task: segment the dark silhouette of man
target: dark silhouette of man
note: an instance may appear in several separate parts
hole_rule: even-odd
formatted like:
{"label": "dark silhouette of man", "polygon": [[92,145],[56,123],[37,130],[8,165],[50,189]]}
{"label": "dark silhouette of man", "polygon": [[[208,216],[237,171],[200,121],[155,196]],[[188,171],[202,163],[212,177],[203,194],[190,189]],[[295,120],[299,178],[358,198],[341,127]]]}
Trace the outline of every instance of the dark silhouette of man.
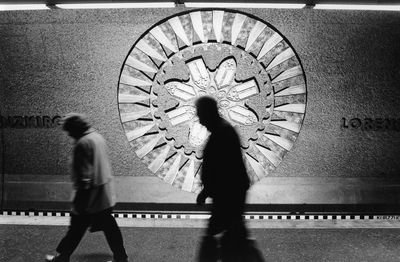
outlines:
{"label": "dark silhouette of man", "polygon": [[214,236],[220,233],[224,233],[221,240],[221,254],[223,261],[246,261],[241,256],[245,252],[240,252],[246,244],[247,234],[242,215],[244,211],[246,193],[249,187],[249,180],[243,160],[241,150],[239,136],[233,127],[219,115],[217,102],[213,98],[206,96],[202,96],[196,102],[196,108],[200,124],[204,125],[211,133],[205,148],[201,173],[201,180],[204,187],[197,198],[197,204],[204,204],[207,197],[212,198],[212,206],[211,215],[206,235],[200,248],[200,261],[216,261],[215,256],[211,246],[216,244]]}
{"label": "dark silhouette of man", "polygon": [[56,256],[46,255],[46,261],[61,262],[69,262],[71,255],[78,245],[89,226],[92,231],[103,231],[106,237],[108,243],[113,253],[115,262],[127,262],[128,258],[124,248],[122,234],[112,214],[112,209],[115,204],[111,165],[108,158],[106,143],[102,136],[93,129],[82,114],[70,113],[62,119],[62,127],[75,141],[73,152],[72,167],[72,180],[74,188],[70,225],[67,233],[61,241],[56,249],[58,253]]}

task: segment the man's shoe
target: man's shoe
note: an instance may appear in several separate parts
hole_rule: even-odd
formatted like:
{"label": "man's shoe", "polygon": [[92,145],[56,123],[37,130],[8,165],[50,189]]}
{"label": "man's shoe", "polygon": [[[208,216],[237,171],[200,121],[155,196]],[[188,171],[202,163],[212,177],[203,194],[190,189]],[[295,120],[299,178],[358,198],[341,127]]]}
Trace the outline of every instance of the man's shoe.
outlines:
{"label": "man's shoe", "polygon": [[70,262],[70,259],[68,258],[63,257],[60,255],[46,255],[45,257],[45,261],[48,262]]}

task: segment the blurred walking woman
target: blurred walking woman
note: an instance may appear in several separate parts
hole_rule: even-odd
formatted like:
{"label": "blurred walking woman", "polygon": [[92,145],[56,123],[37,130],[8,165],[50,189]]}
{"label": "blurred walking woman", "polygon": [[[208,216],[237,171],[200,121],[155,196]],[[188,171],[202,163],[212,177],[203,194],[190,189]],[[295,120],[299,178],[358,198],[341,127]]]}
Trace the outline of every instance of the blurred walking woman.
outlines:
{"label": "blurred walking woman", "polygon": [[74,139],[75,143],[73,151],[72,168],[72,174],[71,178],[73,183],[74,191],[70,224],[67,234],[61,241],[56,249],[58,254],[54,256],[50,255],[46,255],[46,261],[53,261],[59,262],[70,261],[70,257],[76,248],[89,227],[91,232],[98,231],[103,231],[110,247],[113,253],[115,262],[127,262],[128,258],[123,244],[123,240],[121,232],[112,214],[112,209],[115,204],[115,199],[113,186],[111,165],[108,158],[106,142],[103,137],[92,128],[83,114],[70,113],[62,119],[62,128],[68,135]]}

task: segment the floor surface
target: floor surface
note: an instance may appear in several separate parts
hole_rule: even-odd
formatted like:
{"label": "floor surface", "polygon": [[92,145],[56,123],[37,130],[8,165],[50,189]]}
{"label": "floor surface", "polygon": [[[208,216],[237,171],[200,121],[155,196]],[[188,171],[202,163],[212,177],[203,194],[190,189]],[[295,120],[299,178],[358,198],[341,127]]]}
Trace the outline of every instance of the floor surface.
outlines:
{"label": "floor surface", "polygon": [[[308,262],[313,261],[318,262],[322,261],[365,262],[379,262],[400,261],[400,228],[368,228],[358,227],[354,228],[350,226],[342,227],[306,227],[290,226],[290,220],[284,228],[280,222],[269,224],[268,228],[250,227],[251,236],[256,239],[257,246],[267,262]],[[204,228],[178,227],[130,227],[125,225],[121,228],[125,244],[131,262],[187,262],[196,261],[196,253]],[[0,229],[0,262],[30,262],[43,261],[45,253],[53,253],[56,246],[67,230],[67,226],[41,225],[19,225],[1,224]],[[100,232],[92,233],[88,232],[72,257],[72,262],[96,262],[111,260],[111,252],[102,233]]]}

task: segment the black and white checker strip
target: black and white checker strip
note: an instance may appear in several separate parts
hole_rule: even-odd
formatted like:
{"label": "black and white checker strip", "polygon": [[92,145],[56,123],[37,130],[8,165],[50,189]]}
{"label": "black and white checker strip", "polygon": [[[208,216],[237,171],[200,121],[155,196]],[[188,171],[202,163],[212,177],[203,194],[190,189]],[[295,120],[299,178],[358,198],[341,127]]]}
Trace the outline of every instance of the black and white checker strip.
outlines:
{"label": "black and white checker strip", "polygon": [[[257,214],[245,213],[244,218],[247,220],[384,220],[382,219],[391,220],[400,220],[400,216],[396,215],[282,215],[276,214],[272,215],[268,214]],[[211,214],[203,213],[139,213],[132,213],[128,212],[124,213],[117,212],[112,215],[117,218],[138,219],[208,219]],[[0,215],[7,216],[18,216],[41,217],[70,217],[70,212],[38,211],[3,211]]]}
{"label": "black and white checker strip", "polygon": [[57,212],[39,211],[4,211],[0,214],[6,216],[26,216],[45,217],[69,217],[71,213],[67,212]]}
{"label": "black and white checker strip", "polygon": [[246,214],[244,219],[251,220],[365,220],[380,219],[381,216],[371,215],[258,215]]}

